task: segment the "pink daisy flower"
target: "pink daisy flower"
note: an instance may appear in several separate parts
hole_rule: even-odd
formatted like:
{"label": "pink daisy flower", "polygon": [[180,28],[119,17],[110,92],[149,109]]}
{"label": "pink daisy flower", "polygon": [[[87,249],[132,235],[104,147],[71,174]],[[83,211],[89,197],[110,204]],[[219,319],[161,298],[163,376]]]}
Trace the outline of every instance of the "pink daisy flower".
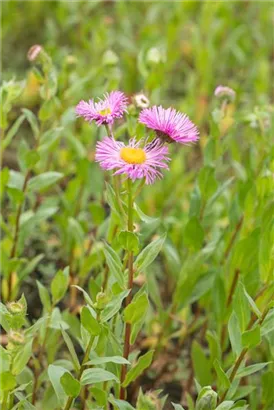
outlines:
{"label": "pink daisy flower", "polygon": [[153,107],[142,110],[139,116],[139,122],[143,123],[149,128],[154,129],[158,137],[164,141],[169,143],[174,142],[178,142],[182,144],[186,144],[190,142],[196,142],[199,138],[199,133],[197,128],[191,121],[186,114],[181,113],[172,108],[165,109],[161,106],[153,106]]}
{"label": "pink daisy flower", "polygon": [[121,118],[126,109],[128,102],[127,98],[123,92],[117,91],[113,91],[109,93],[111,94],[106,93],[103,100],[99,99],[98,103],[92,99],[87,102],[82,100],[79,103],[76,107],[76,115],[84,117],[85,120],[90,122],[94,120],[98,126],[108,124],[112,125],[116,118]]}
{"label": "pink daisy flower", "polygon": [[98,142],[96,148],[95,161],[100,163],[101,167],[106,170],[111,170],[116,169],[114,175],[121,174],[126,174],[128,178],[133,180],[145,178],[146,184],[152,184],[156,178],[160,178],[164,175],[158,170],[161,168],[168,169],[167,163],[170,159],[168,156],[168,148],[159,141],[153,144],[143,144],[143,140],[137,141],[134,138],[129,141],[128,145],[109,137],[105,137],[101,142]]}

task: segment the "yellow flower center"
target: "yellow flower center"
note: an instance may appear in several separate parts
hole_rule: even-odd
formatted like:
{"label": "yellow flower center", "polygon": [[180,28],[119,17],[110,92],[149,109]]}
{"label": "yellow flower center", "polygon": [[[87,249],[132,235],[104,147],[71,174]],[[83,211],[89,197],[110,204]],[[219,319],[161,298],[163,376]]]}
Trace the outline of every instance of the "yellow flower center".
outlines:
{"label": "yellow flower center", "polygon": [[136,148],[126,147],[124,148],[122,148],[120,152],[120,157],[125,161],[130,164],[141,164],[145,162],[146,160],[146,154],[144,150],[140,148]]}
{"label": "yellow flower center", "polygon": [[111,114],[111,109],[110,108],[106,108],[104,109],[99,112],[102,116],[106,116],[110,114]]}

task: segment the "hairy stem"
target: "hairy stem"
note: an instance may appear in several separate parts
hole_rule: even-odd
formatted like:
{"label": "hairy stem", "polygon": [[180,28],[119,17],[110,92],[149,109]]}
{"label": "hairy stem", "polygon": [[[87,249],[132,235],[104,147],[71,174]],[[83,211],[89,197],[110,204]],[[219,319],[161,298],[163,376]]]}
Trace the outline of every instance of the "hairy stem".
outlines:
{"label": "hairy stem", "polygon": [[[132,299],[132,292],[134,273],[133,267],[133,263],[134,259],[132,251],[128,251],[128,288],[130,292],[126,299],[125,308],[131,303]],[[128,178],[128,231],[133,233],[133,204],[132,185],[132,181]],[[123,357],[127,360],[129,355],[130,349],[130,343],[131,325],[128,323],[126,323],[124,341],[124,346]],[[121,385],[124,381],[126,376],[127,368],[124,363],[121,370]],[[126,390],[121,386],[120,393],[120,399],[125,399],[126,394]]]}

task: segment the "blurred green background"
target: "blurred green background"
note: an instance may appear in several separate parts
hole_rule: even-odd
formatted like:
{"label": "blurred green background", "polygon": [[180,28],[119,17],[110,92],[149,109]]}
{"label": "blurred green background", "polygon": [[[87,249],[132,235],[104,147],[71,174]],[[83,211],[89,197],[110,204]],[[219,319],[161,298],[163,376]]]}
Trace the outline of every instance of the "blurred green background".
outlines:
{"label": "blurred green background", "polygon": [[56,1],[6,1],[3,5],[3,73],[5,80],[13,77],[24,78],[29,66],[26,56],[29,48],[34,44],[42,44],[51,56],[54,62],[59,68],[65,65],[74,65],[70,83],[75,85],[75,102],[80,94],[82,98],[94,96],[103,88],[113,88],[119,84],[128,93],[133,93],[142,89],[152,93],[154,100],[167,104],[179,104],[191,114],[198,117],[204,115],[216,84],[225,83],[235,89],[243,100],[267,101],[271,91],[270,64],[273,53],[273,33],[272,29],[273,11],[271,3],[250,1],[236,2],[231,1],[217,2],[210,1],[192,2],[136,2],[112,1],[108,2]]}

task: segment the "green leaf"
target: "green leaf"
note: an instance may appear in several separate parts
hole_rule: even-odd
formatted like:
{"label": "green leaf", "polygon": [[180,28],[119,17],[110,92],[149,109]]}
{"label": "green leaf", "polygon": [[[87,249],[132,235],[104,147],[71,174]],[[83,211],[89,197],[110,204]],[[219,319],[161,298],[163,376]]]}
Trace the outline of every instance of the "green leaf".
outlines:
{"label": "green leaf", "polygon": [[34,150],[32,151],[28,151],[24,157],[25,166],[30,169],[32,169],[40,159],[40,155],[35,151]]}
{"label": "green leaf", "polygon": [[126,401],[113,398],[115,397],[110,397],[109,400],[110,403],[114,405],[120,410],[136,410]]}
{"label": "green leaf", "polygon": [[50,364],[48,368],[48,375],[55,392],[58,400],[59,406],[64,406],[67,399],[67,396],[61,384],[60,380],[62,376],[66,373],[67,373],[67,369],[63,368],[63,367]]}
{"label": "green leaf", "polygon": [[206,337],[209,347],[210,353],[210,357],[211,363],[212,365],[215,359],[221,360],[222,354],[222,352],[218,336],[217,335],[215,332],[207,331],[206,333]]}
{"label": "green leaf", "polygon": [[154,218],[147,215],[140,209],[136,203],[134,203],[134,209],[136,210],[137,214],[141,220],[147,224],[155,223],[159,223],[160,221],[160,219],[158,218]]}
{"label": "green leaf", "polygon": [[31,273],[33,272],[35,268],[44,257],[44,254],[40,254],[36,256],[26,264],[26,265],[19,273],[18,271],[18,275],[21,281]]}
{"label": "green leaf", "polygon": [[250,307],[244,292],[244,288],[243,283],[239,282],[237,287],[233,301],[233,308],[235,311],[239,320],[240,326],[240,328],[242,332],[246,329],[250,319]]}
{"label": "green leaf", "polygon": [[273,265],[274,243],[274,217],[273,219],[274,211],[274,203],[272,200],[266,207],[262,216],[261,229],[259,241],[259,268],[261,280],[265,283],[269,279],[273,278],[273,269],[274,263]]}
{"label": "green leaf", "polygon": [[113,356],[109,357],[99,357],[92,359],[85,364],[88,365],[99,365],[107,363],[124,364],[130,364],[130,362],[123,357],[121,356]]}
{"label": "green leaf", "polygon": [[62,173],[50,171],[51,172],[46,172],[34,177],[29,180],[28,185],[28,190],[34,192],[32,191],[38,192],[42,191],[50,186],[54,184],[58,181],[63,177]]}
{"label": "green leaf", "polygon": [[235,356],[239,356],[242,350],[241,332],[240,325],[237,315],[234,310],[230,317],[228,324],[228,330],[232,351],[234,352]]}
{"label": "green leaf", "polygon": [[263,362],[265,363],[260,363],[248,366],[238,371],[236,375],[236,378],[240,378],[248,376],[252,374],[261,370],[271,362]]}
{"label": "green leaf", "polygon": [[258,261],[259,241],[261,233],[259,228],[253,231],[249,236],[237,242],[234,249],[231,262],[232,266],[244,273],[252,271],[258,266]]}
{"label": "green leaf", "polygon": [[77,380],[68,372],[67,372],[63,374],[60,379],[61,384],[64,390],[67,395],[72,397],[75,398],[79,395],[81,388],[81,386],[78,380]]}
{"label": "green leaf", "polygon": [[[120,219],[117,220],[123,220],[124,217],[123,212],[121,215],[121,211],[118,202],[117,197],[111,185],[107,183],[106,184],[106,191],[107,201],[113,213]],[[122,205],[122,200],[121,203]],[[114,177],[115,179],[115,176]]]}
{"label": "green leaf", "polygon": [[[3,372],[4,372],[8,371],[10,367],[11,357],[8,351],[0,345],[0,358],[1,368]],[[2,317],[2,311],[0,314]]]}
{"label": "green leaf", "polygon": [[120,310],[123,300],[127,297],[130,292],[130,290],[126,290],[116,295],[112,298],[112,299],[107,305],[105,309],[103,311],[101,315],[101,321],[104,322],[108,321],[110,319]]}
{"label": "green leaf", "polygon": [[191,355],[192,360],[195,374],[197,379],[202,386],[204,386],[210,384],[212,380],[211,369],[210,361],[206,356],[204,351],[201,346],[198,342],[194,341],[192,344]]}
{"label": "green leaf", "polygon": [[15,377],[10,371],[5,371],[0,373],[0,390],[3,391],[10,391],[17,385]]}
{"label": "green leaf", "polygon": [[216,409],[217,410],[230,410],[232,407],[234,403],[234,401],[225,401],[219,405]]}
{"label": "green leaf", "polygon": [[204,230],[197,217],[193,216],[194,217],[190,218],[184,230],[183,239],[186,246],[191,247],[196,250],[200,249],[202,247],[204,238]]}
{"label": "green leaf", "polygon": [[261,316],[261,313],[257,306],[255,302],[250,296],[246,290],[244,286],[244,293],[249,303],[251,308],[258,318],[262,317]]}
{"label": "green leaf", "polygon": [[128,251],[132,251],[135,254],[137,254],[139,250],[139,243],[138,236],[132,232],[126,231],[121,231],[119,235],[118,240],[122,248]]}
{"label": "green leaf", "polygon": [[103,369],[99,368],[93,368],[89,369],[85,369],[83,373],[80,381],[81,385],[85,385],[99,383],[107,381],[114,381],[118,383],[119,379],[112,373]]}
{"label": "green leaf", "polygon": [[9,179],[9,172],[10,172],[8,168],[6,167],[0,171],[0,191],[3,196],[4,190],[5,188],[8,183]]}
{"label": "green leaf", "polygon": [[261,340],[261,337],[260,326],[258,325],[256,326],[250,330],[245,331],[242,335],[242,345],[245,347],[250,348],[254,347],[259,344],[260,344]]}
{"label": "green leaf", "polygon": [[206,209],[211,209],[211,208],[214,203],[221,195],[231,184],[234,181],[235,177],[232,177],[229,179],[221,185],[219,186],[217,190],[214,194],[208,201],[206,205]]}
{"label": "green leaf", "polygon": [[268,313],[261,327],[261,335],[264,336],[273,331],[274,329],[274,309],[271,309]]}
{"label": "green leaf", "polygon": [[119,285],[123,288],[125,287],[125,279],[123,273],[123,268],[122,263],[118,254],[106,243],[105,244],[104,253],[105,255],[107,264],[110,270],[111,275],[113,275],[117,281]]}
{"label": "green leaf", "polygon": [[63,270],[59,270],[56,274],[51,283],[51,287],[52,299],[54,304],[58,303],[63,297],[65,294],[67,290],[69,282],[69,267],[67,267]]}
{"label": "green leaf", "polygon": [[38,287],[39,296],[43,306],[45,310],[45,311],[49,312],[51,308],[51,302],[49,293],[45,286],[43,285],[37,280],[36,282]]}
{"label": "green leaf", "polygon": [[185,410],[181,405],[173,403],[172,401],[171,403],[173,406],[175,410]]}
{"label": "green leaf", "polygon": [[86,303],[92,307],[93,305],[93,303],[90,297],[86,291],[80,287],[76,285],[74,285],[72,286],[78,289],[78,290],[82,292]]}
{"label": "green leaf", "polygon": [[166,238],[166,234],[164,234],[164,235],[153,241],[148,245],[142,251],[138,256],[134,264],[134,268],[139,272],[143,271],[146,268],[153,262],[160,252]]}
{"label": "green leaf", "polygon": [[143,318],[147,311],[149,304],[147,295],[145,293],[143,294],[142,294],[134,300],[125,308],[124,312],[124,316],[125,322],[132,324],[136,323]]}
{"label": "green leaf", "polygon": [[215,167],[205,166],[206,167],[202,168],[200,172],[198,177],[199,187],[202,195],[205,200],[209,199],[214,193],[216,190],[218,186],[217,182],[215,178]]}
{"label": "green leaf", "polygon": [[85,306],[84,306],[81,311],[81,323],[84,327],[89,333],[90,335],[94,335],[95,336],[99,335],[101,331],[101,327],[97,320],[94,318],[91,312],[89,307]]}
{"label": "green leaf", "polygon": [[26,116],[23,115],[19,116],[10,128],[2,142],[2,148],[3,150],[7,148],[16,134],[21,125],[25,118],[25,117]]}
{"label": "green leaf", "polygon": [[72,360],[74,367],[75,370],[78,371],[80,367],[80,365],[77,354],[76,354],[74,346],[69,335],[61,328],[61,331],[66,344],[71,355]]}
{"label": "green leaf", "polygon": [[58,127],[56,128],[47,130],[41,137],[38,150],[41,154],[46,151],[51,149],[58,140],[60,139],[61,135],[61,134],[64,129],[63,127]]}
{"label": "green leaf", "polygon": [[24,184],[25,176],[21,173],[16,171],[10,170],[9,171],[9,179],[7,185],[7,186],[11,188],[15,188],[22,191],[23,186]]}
{"label": "green leaf", "polygon": [[219,361],[216,358],[213,363],[215,369],[217,374],[217,378],[219,383],[219,389],[227,389],[230,387],[230,383],[229,379],[227,375],[222,368]]}
{"label": "green leaf", "polygon": [[24,108],[23,107],[22,111],[24,114],[32,129],[33,133],[36,139],[38,137],[39,133],[39,127],[37,119],[33,112],[28,109]]}
{"label": "green leaf", "polygon": [[23,348],[18,351],[15,356],[13,361],[12,370],[12,374],[17,375],[21,373],[27,364],[32,354],[32,345],[33,341],[32,339],[26,343],[23,347]]}
{"label": "green leaf", "polygon": [[122,385],[124,387],[126,387],[133,381],[142,374],[145,369],[149,367],[152,361],[154,353],[154,350],[149,351],[140,357],[139,358],[135,366],[134,366],[130,369],[126,375],[126,377]]}

